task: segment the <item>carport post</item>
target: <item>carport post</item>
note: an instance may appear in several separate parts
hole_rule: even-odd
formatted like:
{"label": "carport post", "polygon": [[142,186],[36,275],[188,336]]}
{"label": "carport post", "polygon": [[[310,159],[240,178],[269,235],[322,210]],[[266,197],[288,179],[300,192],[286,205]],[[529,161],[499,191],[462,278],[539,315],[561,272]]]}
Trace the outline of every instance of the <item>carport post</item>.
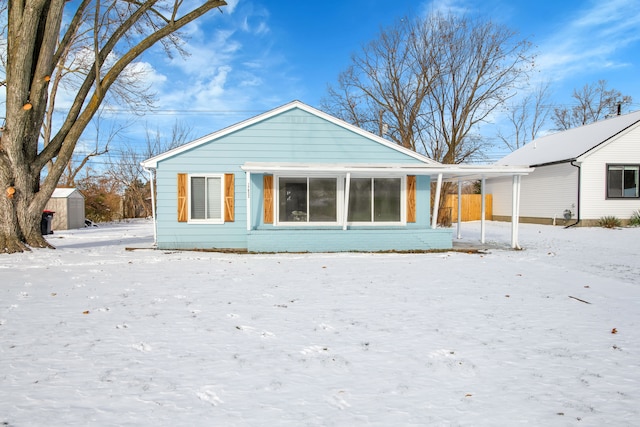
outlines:
{"label": "carport post", "polygon": [[485,242],[485,222],[486,216],[485,193],[485,177],[482,177],[481,182],[481,243],[484,244]]}
{"label": "carport post", "polygon": [[461,210],[462,202],[462,188],[461,181],[462,180],[458,179],[458,194],[457,215],[457,239],[461,239],[461,226],[462,208]]}
{"label": "carport post", "polygon": [[513,175],[512,182],[512,230],[511,247],[514,249],[520,249],[518,242],[518,226],[519,220],[520,186],[520,175]]}
{"label": "carport post", "polygon": [[434,199],[434,203],[431,228],[434,229],[437,227],[437,220],[439,208],[440,197],[442,182],[442,173],[439,173],[437,179],[436,190],[436,194]]}

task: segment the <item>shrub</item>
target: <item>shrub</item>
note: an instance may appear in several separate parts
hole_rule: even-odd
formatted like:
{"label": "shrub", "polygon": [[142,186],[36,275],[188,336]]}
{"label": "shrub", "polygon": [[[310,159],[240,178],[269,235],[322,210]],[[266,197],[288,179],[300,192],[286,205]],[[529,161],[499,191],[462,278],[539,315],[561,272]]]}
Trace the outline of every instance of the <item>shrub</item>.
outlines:
{"label": "shrub", "polygon": [[640,226],[640,210],[637,210],[633,212],[629,221],[629,225],[635,227]]}
{"label": "shrub", "polygon": [[599,219],[597,223],[598,226],[606,228],[616,228],[621,226],[621,220],[614,216],[604,216]]}

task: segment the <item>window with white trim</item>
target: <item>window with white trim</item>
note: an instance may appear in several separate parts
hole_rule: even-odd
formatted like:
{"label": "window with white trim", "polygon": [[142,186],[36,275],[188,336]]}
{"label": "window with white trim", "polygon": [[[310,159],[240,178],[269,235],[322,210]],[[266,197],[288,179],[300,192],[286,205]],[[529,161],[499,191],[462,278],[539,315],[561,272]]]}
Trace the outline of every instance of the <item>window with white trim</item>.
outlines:
{"label": "window with white trim", "polygon": [[338,220],[338,177],[278,177],[278,210],[277,217],[279,222],[336,224]]}
{"label": "window with white trim", "polygon": [[639,187],[640,169],[640,165],[607,165],[607,198],[639,198],[640,196]]}
{"label": "window with white trim", "polygon": [[189,180],[189,221],[194,222],[224,223],[224,200],[223,193],[224,175],[190,175]]}
{"label": "window with white trim", "polygon": [[[277,192],[276,217],[279,224],[296,225],[312,224],[317,225],[340,225],[345,217],[345,205],[346,177],[341,175],[332,177],[322,176],[301,176],[297,177],[281,176],[276,179]],[[402,224],[406,221],[405,216],[406,195],[404,189],[404,177],[351,177],[349,184],[349,197],[347,209],[347,223],[357,225],[379,225]]]}
{"label": "window with white trim", "polygon": [[349,223],[363,222],[371,223],[387,222],[385,223],[401,222],[402,214],[402,187],[402,178],[351,178],[350,183],[349,199],[348,220]]}

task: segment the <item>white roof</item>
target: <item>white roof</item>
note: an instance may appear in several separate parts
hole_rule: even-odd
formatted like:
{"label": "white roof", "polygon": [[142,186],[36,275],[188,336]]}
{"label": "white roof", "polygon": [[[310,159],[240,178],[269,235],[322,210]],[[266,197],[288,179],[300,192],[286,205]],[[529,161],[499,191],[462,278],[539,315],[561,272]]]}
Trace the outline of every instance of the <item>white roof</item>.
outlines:
{"label": "white roof", "polygon": [[639,126],[640,120],[640,111],[610,118],[579,127],[538,138],[532,141],[498,161],[496,165],[520,165],[537,166],[547,164],[571,161],[587,153],[596,147],[610,140],[634,126]]}
{"label": "white roof", "polygon": [[73,188],[56,188],[52,194],[51,198],[66,198],[70,197],[73,193],[77,191],[77,189]]}
{"label": "white roof", "polygon": [[236,131],[292,109],[297,108],[322,118],[328,121],[388,147],[401,152],[416,159],[428,164],[439,164],[439,163],[425,156],[408,149],[362,129],[296,100],[264,113],[223,129],[200,138],[176,148],[141,162],[141,165],[146,168],[156,168],[158,162],[165,159]]}
{"label": "white roof", "polygon": [[518,166],[472,165],[450,164],[418,164],[414,165],[406,164],[341,164],[287,163],[255,162],[246,162],[241,168],[246,172],[267,173],[313,173],[317,172],[350,173],[403,174],[412,174],[427,175],[433,177],[440,175],[446,180],[469,180],[508,175],[526,175],[533,171],[533,168]]}

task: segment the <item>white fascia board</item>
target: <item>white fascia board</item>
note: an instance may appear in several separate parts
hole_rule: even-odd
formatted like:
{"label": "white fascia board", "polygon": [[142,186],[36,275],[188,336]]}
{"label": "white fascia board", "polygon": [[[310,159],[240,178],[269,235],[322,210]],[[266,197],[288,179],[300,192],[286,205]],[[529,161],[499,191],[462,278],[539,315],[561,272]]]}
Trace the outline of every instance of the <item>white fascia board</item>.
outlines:
{"label": "white fascia board", "polygon": [[432,165],[372,164],[347,164],[277,163],[248,162],[241,166],[241,169],[248,172],[261,173],[345,173],[408,174],[436,176],[441,173],[446,179],[478,179],[485,177],[524,175],[531,173],[534,169],[522,166],[518,167],[457,165],[446,165],[442,164]]}

